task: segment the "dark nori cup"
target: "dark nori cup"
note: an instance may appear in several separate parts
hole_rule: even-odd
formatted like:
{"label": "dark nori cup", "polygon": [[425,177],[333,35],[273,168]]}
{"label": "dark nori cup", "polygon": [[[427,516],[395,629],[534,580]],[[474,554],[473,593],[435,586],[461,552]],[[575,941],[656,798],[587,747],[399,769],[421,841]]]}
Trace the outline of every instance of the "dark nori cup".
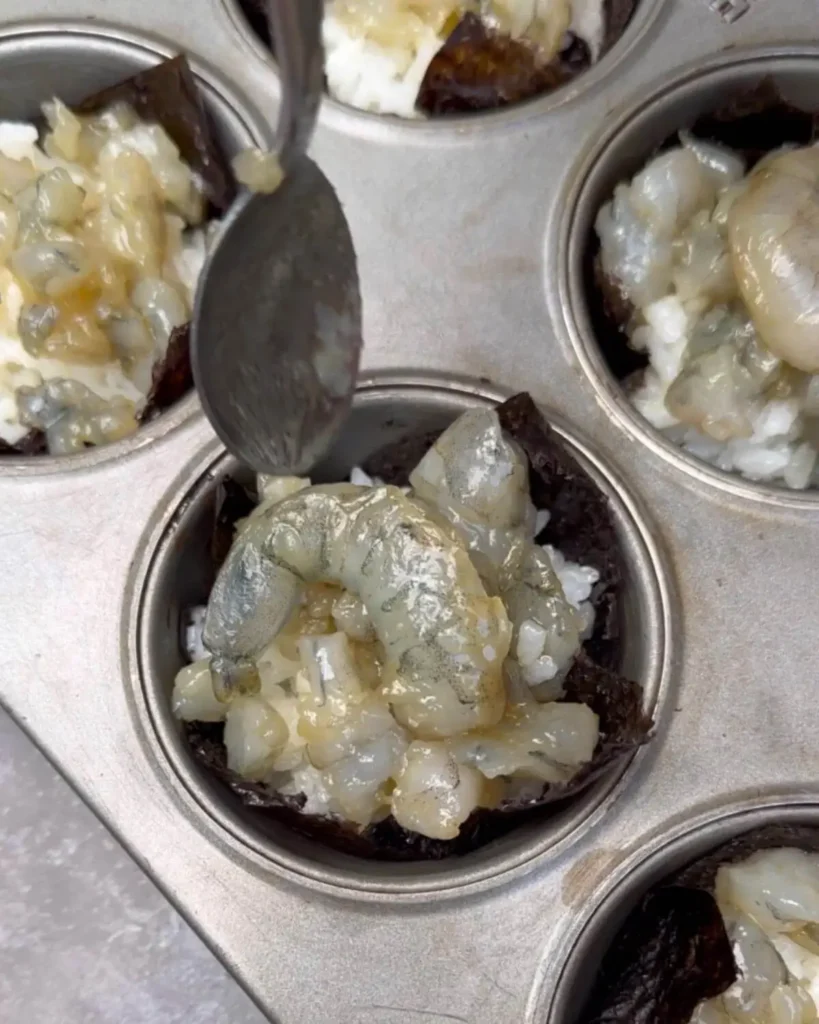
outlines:
{"label": "dark nori cup", "polygon": [[[118,103],[128,103],[143,121],[161,125],[179,149],[181,157],[201,178],[208,203],[207,217],[218,217],[226,212],[236,195],[237,187],[229,161],[222,148],[200,97],[194,74],[185,56],[177,55],[92,95],[71,107],[77,114],[90,115]],[[173,331],[165,357],[154,366],[151,389],[140,422],[151,421],[178,401],[194,387],[189,352],[190,324]],[[45,433],[33,429],[13,446],[0,441],[0,455],[40,455],[47,451]]]}
{"label": "dark nori cup", "polygon": [[[388,861],[437,860],[470,852],[506,834],[524,822],[548,821],[584,790],[649,739],[653,721],[644,713],[642,687],[615,672],[621,653],[619,601],[623,580],[623,562],[608,502],[543,417],[528,394],[522,392],[497,407],[503,429],[524,449],[530,461],[530,489],[537,507],[548,507],[553,514],[537,541],[558,546],[567,557],[596,567],[601,574],[591,598],[596,610],[595,629],[567,677],[565,701],[587,703],[600,718],[600,737],[593,759],[567,783],[546,785],[537,798],[506,803],[497,809],[479,809],[465,822],[456,840],[435,840],[403,829],[390,817],[363,830],[332,820],[302,814],[303,797],[284,797],[262,785],[237,778],[226,766],[221,724],[191,723],[183,729],[194,758],[257,815],[268,816],[339,851],[360,857]],[[255,497],[236,480],[226,480],[218,499],[210,551],[214,576],[226,555],[233,538],[233,525],[251,509]],[[365,462],[364,469],[390,483],[402,486],[437,434],[408,437],[381,450]]]}
{"label": "dark nori cup", "polygon": [[688,1024],[697,1003],[723,994],[736,978],[736,966],[721,915],[713,894],[719,866],[740,862],[756,851],[790,846],[819,853],[819,829],[785,824],[764,826],[742,833],[678,870],[647,892],[625,921],[610,946],[595,977],[587,1003],[574,1024]]}
{"label": "dark nori cup", "polygon": [[[744,157],[748,171],[767,154],[787,144],[803,146],[813,144],[819,137],[819,112],[798,108],[784,99],[772,78],[764,76],[755,87],[736,92],[709,114],[698,118],[690,125],[681,124],[677,130],[688,129],[694,136],[726,146]],[[624,381],[648,366],[648,356],[631,348],[628,343],[627,329],[635,311],[616,280],[606,275],[601,264],[599,239],[593,234],[586,249],[584,260],[585,289],[592,329],[610,370],[617,380]],[[646,160],[678,144],[678,135],[675,131]]]}

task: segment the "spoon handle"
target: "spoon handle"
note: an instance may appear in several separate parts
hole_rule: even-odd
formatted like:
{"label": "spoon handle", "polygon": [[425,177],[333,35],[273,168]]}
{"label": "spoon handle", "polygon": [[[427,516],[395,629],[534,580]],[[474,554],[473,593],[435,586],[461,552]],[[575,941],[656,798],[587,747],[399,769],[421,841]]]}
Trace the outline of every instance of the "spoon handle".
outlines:
{"label": "spoon handle", "polygon": [[324,86],[324,57],[321,36],[324,0],[267,0],[268,19],[271,27],[274,49],[280,72],[282,95],[276,142],[280,162],[286,173],[295,160],[306,151],[312,136]]}

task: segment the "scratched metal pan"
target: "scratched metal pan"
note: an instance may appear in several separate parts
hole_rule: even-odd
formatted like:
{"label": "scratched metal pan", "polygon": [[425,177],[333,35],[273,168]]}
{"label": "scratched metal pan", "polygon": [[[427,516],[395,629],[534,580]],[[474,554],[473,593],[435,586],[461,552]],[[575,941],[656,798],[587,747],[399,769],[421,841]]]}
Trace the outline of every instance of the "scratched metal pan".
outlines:
{"label": "scratched metal pan", "polygon": [[[312,149],[345,204],[359,256],[365,315],[365,380],[336,464],[348,465],[362,435],[398,417],[409,423],[442,422],[466,407],[524,388],[535,395],[611,496],[629,563],[630,665],[643,681],[658,724],[652,744],[549,829],[514,833],[503,845],[462,861],[391,872],[335,859],[286,835],[260,837],[187,761],[163,702],[178,655],[170,638],[195,569],[190,550],[216,476],[230,467],[192,396],[125,446],[73,459],[0,463],[0,570],[5,580],[3,666],[0,699],[279,1024],[426,1024],[452,1020],[474,1024],[569,1023],[583,969],[627,902],[684,848],[695,851],[729,833],[738,820],[817,815],[815,554],[819,548],[819,504],[815,493],[784,493],[718,475],[672,451],[633,415],[599,357],[589,327],[576,259],[594,204],[634,157],[649,152],[675,120],[716,104],[726,88],[771,73],[797,94],[819,82],[814,0],[752,0],[749,7],[698,0],[642,0],[631,27],[599,66],[561,92],[515,109],[464,121],[405,124],[326,104]],[[190,54],[229,146],[269,135],[279,96],[275,67],[226,0],[181,4],[141,0],[4,0],[0,71],[13,116],[31,116],[40,92],[77,90],[79,67],[89,87],[181,48]]]}

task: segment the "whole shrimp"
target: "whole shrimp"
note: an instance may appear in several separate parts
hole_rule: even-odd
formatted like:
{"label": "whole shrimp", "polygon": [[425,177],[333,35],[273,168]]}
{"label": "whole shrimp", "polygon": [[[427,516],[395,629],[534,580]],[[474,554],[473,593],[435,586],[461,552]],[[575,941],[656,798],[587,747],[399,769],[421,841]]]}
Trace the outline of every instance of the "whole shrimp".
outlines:
{"label": "whole shrimp", "polygon": [[497,415],[492,410],[476,409],[465,413],[440,435],[409,476],[413,492],[429,506],[441,512],[465,543],[481,576],[493,592],[498,592],[519,575],[526,539],[534,533],[535,513],[529,494],[529,467],[525,456],[513,442],[504,436]]}
{"label": "whole shrimp", "polygon": [[769,350],[795,367],[810,373],[819,373],[819,147],[813,146],[784,152],[765,161],[751,174],[746,188],[732,205],[728,216],[729,238],[735,272],[741,293],[761,338]]}
{"label": "whole shrimp", "polygon": [[535,531],[535,511],[530,498],[528,461],[517,445],[503,434],[496,412],[487,409],[470,411],[457,419],[435,442],[409,477],[415,494],[442,513],[462,539],[487,586],[502,597],[513,628],[511,662],[517,662],[528,684],[535,686],[551,680],[569,666],[580,645],[581,619],[567,600],[547,554],[531,541]]}
{"label": "whole shrimp", "polygon": [[205,621],[204,642],[213,655],[211,664],[218,693],[227,694],[259,685],[253,660],[287,622],[305,584],[321,580],[338,584],[361,598],[387,656],[381,686],[397,720],[421,738],[443,737],[499,722],[506,707],[502,668],[510,643],[511,628],[501,599],[489,597],[464,547],[445,526],[435,522],[420,504],[393,486],[371,488],[342,484],[313,487],[295,494],[249,518],[235,542],[212,590]]}

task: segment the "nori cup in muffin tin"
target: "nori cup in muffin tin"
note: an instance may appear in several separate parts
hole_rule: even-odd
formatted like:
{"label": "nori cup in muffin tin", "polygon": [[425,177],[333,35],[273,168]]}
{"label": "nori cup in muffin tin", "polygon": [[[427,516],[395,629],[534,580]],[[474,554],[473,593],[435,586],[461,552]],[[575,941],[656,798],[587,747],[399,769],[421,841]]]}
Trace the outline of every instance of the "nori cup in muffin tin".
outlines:
{"label": "nori cup in muffin tin", "polygon": [[[544,419],[528,394],[520,393],[496,408],[503,428],[524,450],[530,462],[530,489],[536,507],[550,509],[550,520],[536,540],[558,547],[567,558],[595,567],[601,575],[590,596],[596,612],[594,629],[567,677],[565,701],[587,703],[600,718],[600,736],[594,756],[567,784],[547,784],[538,798],[509,802],[496,809],[476,809],[453,840],[435,840],[401,828],[392,817],[361,830],[346,822],[302,814],[303,797],[286,797],[258,783],[241,779],[227,768],[221,724],[187,723],[183,731],[194,758],[257,815],[267,816],[341,852],[365,858],[396,861],[433,860],[469,853],[526,822],[546,821],[648,739],[653,723],[643,710],[642,687],[616,673],[621,654],[620,593],[623,580],[623,560],[607,500]],[[252,510],[256,497],[239,481],[228,478],[221,485],[209,551],[214,578],[232,543],[234,524]],[[406,485],[410,471],[433,442],[437,434],[411,435],[377,452],[365,462],[364,469],[392,484]]]}
{"label": "nori cup in muffin tin", "polygon": [[673,873],[646,893],[624,922],[603,958],[588,999],[574,1024],[688,1024],[695,1007],[702,1001],[722,994],[736,979],[737,969],[722,917],[713,894],[718,867],[739,862],[758,851],[792,846],[819,853],[819,830],[804,825],[765,825],[738,835]]}
{"label": "nori cup in muffin tin", "polygon": [[[690,124],[681,124],[675,133],[664,140],[643,162],[644,167],[655,155],[678,145],[678,131],[687,129],[696,137],[723,145],[742,156],[748,172],[767,154],[785,145],[807,146],[819,139],[819,111],[795,106],[783,97],[772,78],[764,77],[755,87],[739,91],[730,96],[709,114],[701,116]],[[616,280],[605,273],[602,266],[599,240],[593,232],[585,252],[584,268],[585,288],[592,329],[609,368],[617,379],[623,381],[648,367],[648,355],[630,347],[626,333],[635,311]]]}
{"label": "nori cup in muffin tin", "polygon": [[[476,14],[467,11],[458,21],[431,62],[424,77],[416,103],[417,111],[433,117],[491,111],[547,94],[585,72],[592,64],[591,54],[585,40],[568,31],[560,51],[551,61],[544,62],[535,47],[525,41],[513,39],[492,29]],[[636,8],[638,0],[603,0],[605,24],[600,56],[604,56],[622,36]],[[236,0],[250,27],[266,46],[272,48],[271,36],[265,13],[265,0]]]}
{"label": "nori cup in muffin tin", "polygon": [[[194,74],[185,56],[177,55],[89,96],[70,108],[79,115],[91,115],[118,103],[130,104],[142,121],[161,125],[178,148],[182,159],[200,178],[207,203],[206,221],[226,214],[237,193],[237,187],[230,163],[221,146],[199,94]],[[140,418],[141,423],[149,422],[173,405],[194,387],[189,354],[189,324],[174,329],[164,358],[154,365],[150,392]],[[37,455],[47,453],[45,432],[34,429],[12,446],[0,439],[0,455]]]}

